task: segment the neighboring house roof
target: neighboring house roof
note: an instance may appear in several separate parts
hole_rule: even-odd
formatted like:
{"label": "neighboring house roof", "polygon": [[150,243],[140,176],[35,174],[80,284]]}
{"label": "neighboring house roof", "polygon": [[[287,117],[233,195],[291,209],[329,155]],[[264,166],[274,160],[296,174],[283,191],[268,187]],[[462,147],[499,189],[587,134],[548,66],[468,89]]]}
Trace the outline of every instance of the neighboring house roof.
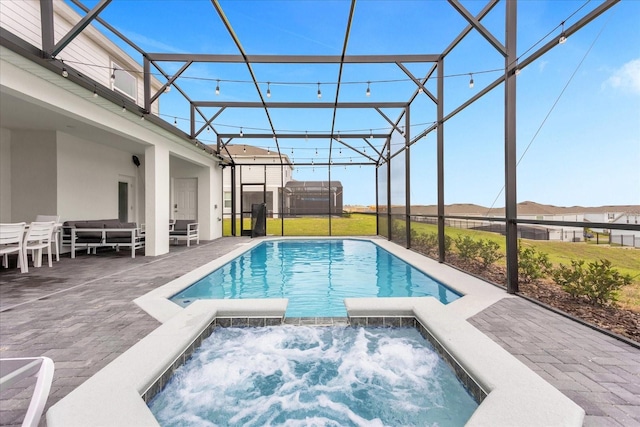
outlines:
{"label": "neighboring house roof", "polygon": [[[222,149],[220,154],[223,156],[230,154],[234,159],[251,158],[255,156],[272,158],[279,159],[278,151],[267,150],[250,145],[233,144],[229,144],[223,149]],[[283,154],[282,155],[283,162],[291,165],[291,161],[287,155]]]}

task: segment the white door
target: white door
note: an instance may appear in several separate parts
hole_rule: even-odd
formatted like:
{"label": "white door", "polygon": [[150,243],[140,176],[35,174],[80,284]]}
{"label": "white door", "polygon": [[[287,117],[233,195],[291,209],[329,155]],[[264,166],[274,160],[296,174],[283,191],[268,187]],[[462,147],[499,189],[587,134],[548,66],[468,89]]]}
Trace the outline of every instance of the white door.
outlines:
{"label": "white door", "polygon": [[173,212],[172,219],[184,219],[197,220],[197,178],[175,178],[174,183]]}

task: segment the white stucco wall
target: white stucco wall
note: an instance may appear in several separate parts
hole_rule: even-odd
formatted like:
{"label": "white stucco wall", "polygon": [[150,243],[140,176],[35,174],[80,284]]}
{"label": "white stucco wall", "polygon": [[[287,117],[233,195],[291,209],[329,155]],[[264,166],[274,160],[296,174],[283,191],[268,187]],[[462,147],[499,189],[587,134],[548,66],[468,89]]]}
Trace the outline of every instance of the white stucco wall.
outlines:
{"label": "white stucco wall", "polygon": [[[58,172],[58,196],[57,211],[63,220],[103,219],[118,218],[118,182],[121,175],[133,177],[135,188],[139,186],[139,172],[131,159],[131,153],[75,137],[62,132],[58,132],[58,148],[57,152]],[[140,206],[140,200],[135,201],[136,206]],[[134,222],[141,223],[140,218],[136,218]]]}
{"label": "white stucco wall", "polygon": [[145,186],[147,194],[145,201],[145,220],[146,226],[145,249],[145,256],[156,256],[169,252],[169,238],[168,227],[170,215],[170,160],[169,151],[165,144],[148,146],[145,150]]}
{"label": "white stucco wall", "polygon": [[11,222],[11,134],[10,130],[4,128],[0,128],[0,222],[5,223]]}
{"label": "white stucco wall", "polygon": [[56,167],[56,133],[51,131],[15,130],[11,132],[11,218],[13,222],[21,221],[30,222],[34,220],[38,214],[54,214],[57,208],[56,203],[57,182]]}

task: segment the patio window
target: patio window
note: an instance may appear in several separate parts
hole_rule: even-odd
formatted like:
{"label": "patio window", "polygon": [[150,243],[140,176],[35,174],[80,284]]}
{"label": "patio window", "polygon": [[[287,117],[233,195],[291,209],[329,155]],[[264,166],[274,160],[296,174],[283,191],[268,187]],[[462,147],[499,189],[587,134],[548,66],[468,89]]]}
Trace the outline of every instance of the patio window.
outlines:
{"label": "patio window", "polygon": [[231,192],[229,191],[225,191],[224,194],[224,208],[231,208],[232,206]]}
{"label": "patio window", "polygon": [[112,89],[126,95],[137,102],[137,79],[128,72],[124,70],[122,66],[112,61],[111,75]]}

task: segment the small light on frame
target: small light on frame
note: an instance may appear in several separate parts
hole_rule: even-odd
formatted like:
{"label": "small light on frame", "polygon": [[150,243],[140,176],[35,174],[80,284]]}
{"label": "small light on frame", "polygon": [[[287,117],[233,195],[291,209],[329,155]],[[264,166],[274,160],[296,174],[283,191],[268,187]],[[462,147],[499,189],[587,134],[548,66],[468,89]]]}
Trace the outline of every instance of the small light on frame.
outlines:
{"label": "small light on frame", "polygon": [[567,39],[567,38],[564,31],[564,22],[562,22],[561,25],[561,33],[559,38],[558,41],[559,44],[563,44],[566,43]]}

